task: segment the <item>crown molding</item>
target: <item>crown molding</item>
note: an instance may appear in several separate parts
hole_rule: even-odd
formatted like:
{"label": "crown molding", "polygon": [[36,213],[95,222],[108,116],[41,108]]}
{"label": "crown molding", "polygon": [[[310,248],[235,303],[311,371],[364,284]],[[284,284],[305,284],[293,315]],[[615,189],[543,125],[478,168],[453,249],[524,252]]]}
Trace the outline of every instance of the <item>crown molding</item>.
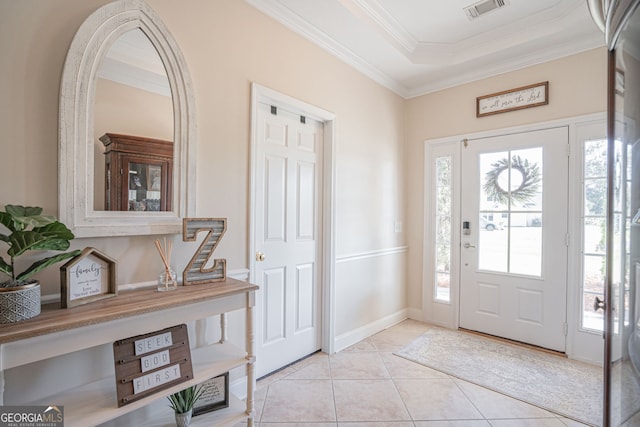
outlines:
{"label": "crown molding", "polygon": [[[379,33],[407,60],[406,64],[413,64],[417,71],[408,74],[407,80],[431,79],[430,83],[412,85],[393,78],[307,21],[277,0],[244,0],[249,4],[354,68],[377,83],[406,99],[411,98],[556,59],[599,47],[605,45],[601,33],[584,26],[584,14],[573,13],[582,6],[588,11],[582,0],[576,0],[564,5],[560,9],[550,8],[527,18],[515,21],[505,27],[461,40],[456,43],[421,43],[413,37],[386,11],[378,0],[339,0],[340,4]],[[570,40],[560,40],[560,35],[574,28],[586,28]],[[549,41],[544,47],[535,47],[529,42],[546,36]]]}
{"label": "crown molding", "polygon": [[599,39],[595,41],[592,39],[582,39],[577,46],[575,43],[568,46],[556,45],[544,52],[540,52],[536,55],[529,55],[525,57],[496,61],[496,66],[484,65],[476,67],[471,65],[466,67],[470,71],[465,71],[446,74],[450,77],[444,78],[439,78],[430,83],[422,85],[411,90],[405,98],[409,99],[484,79],[552,61],[598,48],[599,47],[604,47],[604,41]]}
{"label": "crown molding", "polygon": [[245,0],[246,2],[291,30],[301,36],[312,42],[331,54],[354,68],[369,78],[399,95],[406,98],[409,92],[407,88],[369,63],[365,60],[340,44],[323,32],[310,25],[303,19],[276,1],[272,0]]}
{"label": "crown molding", "polygon": [[364,14],[365,19],[371,24],[388,40],[393,44],[400,48],[407,57],[410,57],[419,45],[419,41],[403,28],[401,24],[392,16],[385,9],[377,0],[340,0],[341,4],[361,16]]}

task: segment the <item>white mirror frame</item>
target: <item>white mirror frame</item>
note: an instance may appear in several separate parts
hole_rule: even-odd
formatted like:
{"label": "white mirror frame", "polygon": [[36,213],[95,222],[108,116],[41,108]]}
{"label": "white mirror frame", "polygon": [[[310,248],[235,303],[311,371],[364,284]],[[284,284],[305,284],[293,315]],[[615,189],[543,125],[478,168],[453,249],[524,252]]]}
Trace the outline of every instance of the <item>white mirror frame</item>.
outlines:
{"label": "white mirror frame", "polygon": [[[143,0],[120,0],[101,7],[88,17],[78,30],[70,46],[64,66],[61,83],[59,113],[59,219],[69,227],[77,237],[121,236],[180,233],[182,229],[182,218],[193,216],[195,212],[195,192],[196,126],[193,87],[187,65],[177,44],[157,14]],[[141,29],[148,37],[157,50],[165,66],[170,85],[174,109],[174,163],[172,212],[160,212],[94,211],[94,197],[93,178],[94,170],[93,145],[94,119],[93,115],[95,90],[99,66],[110,47],[117,38],[128,31],[137,28]]]}

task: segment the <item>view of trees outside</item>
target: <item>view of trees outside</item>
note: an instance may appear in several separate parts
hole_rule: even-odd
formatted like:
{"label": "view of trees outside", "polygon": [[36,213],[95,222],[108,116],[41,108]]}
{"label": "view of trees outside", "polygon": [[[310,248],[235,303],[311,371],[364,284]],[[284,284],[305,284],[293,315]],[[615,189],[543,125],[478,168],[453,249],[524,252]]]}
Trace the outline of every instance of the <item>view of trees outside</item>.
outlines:
{"label": "view of trees outside", "polygon": [[451,231],[452,219],[452,160],[451,156],[437,157],[435,171],[435,246],[435,280],[436,284],[435,293],[435,297],[436,301],[450,302],[451,260],[451,245],[452,235]]}
{"label": "view of trees outside", "polygon": [[601,331],[604,325],[603,311],[594,312],[594,305],[596,297],[604,299],[606,255],[606,200],[607,176],[606,172],[607,162],[607,140],[593,140],[584,142],[583,209],[582,288],[582,324],[583,328]]}

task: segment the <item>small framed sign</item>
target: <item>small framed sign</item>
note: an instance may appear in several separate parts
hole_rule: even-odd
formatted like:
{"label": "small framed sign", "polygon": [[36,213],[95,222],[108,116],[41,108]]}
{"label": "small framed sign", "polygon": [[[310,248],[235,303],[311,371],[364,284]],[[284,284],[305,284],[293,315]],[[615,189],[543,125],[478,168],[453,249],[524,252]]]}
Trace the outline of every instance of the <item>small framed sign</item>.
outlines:
{"label": "small framed sign", "polygon": [[203,389],[203,393],[197,401],[193,409],[193,415],[196,416],[205,413],[228,407],[229,405],[229,376],[228,372],[224,374],[207,380],[200,384]]}
{"label": "small framed sign", "polygon": [[548,92],[549,82],[547,81],[530,85],[482,96],[476,98],[476,116],[481,117],[511,111],[549,104],[549,99]]}
{"label": "small framed sign", "polygon": [[186,324],[182,324],[155,332],[136,336],[114,342],[113,346],[115,369],[116,390],[118,407],[129,404],[144,397],[186,381],[193,379],[193,372],[187,328]]}
{"label": "small framed sign", "polygon": [[116,261],[92,247],[86,247],[81,254],[67,262],[60,268],[62,293],[61,302],[62,308],[69,308],[107,298],[117,296],[116,277]]}

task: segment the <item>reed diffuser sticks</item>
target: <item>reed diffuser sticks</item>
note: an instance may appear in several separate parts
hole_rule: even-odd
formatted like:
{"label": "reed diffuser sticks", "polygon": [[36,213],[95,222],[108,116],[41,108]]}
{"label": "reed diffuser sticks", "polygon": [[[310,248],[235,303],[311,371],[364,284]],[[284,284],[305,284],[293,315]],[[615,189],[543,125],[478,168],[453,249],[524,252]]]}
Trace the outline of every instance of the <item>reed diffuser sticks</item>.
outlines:
{"label": "reed diffuser sticks", "polygon": [[172,271],[170,266],[171,264],[172,242],[171,240],[167,241],[166,237],[163,240],[163,246],[157,238],[154,242],[160,256],[165,267],[166,280],[164,282],[165,290],[169,290],[168,288],[169,284],[173,279]]}

